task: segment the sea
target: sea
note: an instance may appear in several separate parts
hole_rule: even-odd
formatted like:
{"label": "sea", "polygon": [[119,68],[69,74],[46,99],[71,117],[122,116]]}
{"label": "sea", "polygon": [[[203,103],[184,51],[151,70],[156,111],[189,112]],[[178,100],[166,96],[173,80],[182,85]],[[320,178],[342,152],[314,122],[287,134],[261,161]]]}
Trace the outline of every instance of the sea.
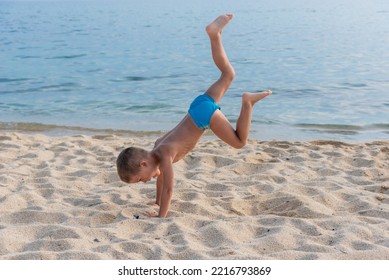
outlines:
{"label": "sea", "polygon": [[234,126],[239,115],[242,93],[271,89],[274,93],[257,104],[254,109],[250,137],[261,140],[309,141],[318,139],[359,142],[389,139],[389,0],[379,0],[203,0],[53,1],[0,1],[0,131],[16,131],[53,134],[80,133],[92,134],[109,133],[163,133],[174,127],[186,114],[191,101],[206,90],[221,75],[212,60],[209,41],[204,27],[220,14],[233,13],[234,17],[223,31],[223,43],[229,58],[236,71],[235,80],[220,103],[221,109]]}

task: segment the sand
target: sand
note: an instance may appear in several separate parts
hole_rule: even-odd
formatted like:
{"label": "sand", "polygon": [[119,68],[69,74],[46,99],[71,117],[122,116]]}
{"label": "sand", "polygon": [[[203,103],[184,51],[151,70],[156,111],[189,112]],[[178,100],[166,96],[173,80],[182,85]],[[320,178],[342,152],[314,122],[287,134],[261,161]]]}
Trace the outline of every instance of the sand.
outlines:
{"label": "sand", "polygon": [[347,143],[328,141],[290,142],[250,140],[247,146],[238,151],[214,139],[203,139],[191,154],[175,165],[175,189],[168,219],[151,219],[144,216],[144,212],[158,210],[150,204],[155,198],[155,182],[142,183],[130,186],[120,182],[116,173],[115,160],[120,150],[130,145],[150,148],[153,144],[152,138],[144,136],[75,136],[53,137],[43,135],[1,132],[0,140],[0,259],[250,259],[389,259],[389,142]]}

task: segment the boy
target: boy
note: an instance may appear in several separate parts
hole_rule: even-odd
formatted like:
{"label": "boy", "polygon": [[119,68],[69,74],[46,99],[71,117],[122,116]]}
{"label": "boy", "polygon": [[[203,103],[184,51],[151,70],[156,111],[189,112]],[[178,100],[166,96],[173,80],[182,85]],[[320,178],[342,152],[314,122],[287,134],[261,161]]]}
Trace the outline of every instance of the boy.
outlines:
{"label": "boy", "polygon": [[210,128],[216,136],[234,148],[242,148],[246,143],[249,132],[253,107],[256,102],[271,94],[271,90],[259,93],[243,93],[242,98],[242,105],[235,131],[217,105],[229,87],[234,77],[235,72],[226,55],[221,39],[222,30],[233,17],[230,13],[219,17],[206,27],[206,31],[210,39],[213,60],[221,72],[221,76],[204,94],[197,97],[190,106],[188,113],[176,127],[155,142],[153,150],[149,152],[142,149],[130,147],[121,152],[117,160],[117,169],[121,180],[127,183],[148,182],[153,178],[157,177],[157,184],[156,204],[160,206],[159,214],[147,213],[149,217],[158,217],[163,218],[167,216],[171,201],[174,182],[174,174],[172,164],[180,160],[195,147],[206,128]]}

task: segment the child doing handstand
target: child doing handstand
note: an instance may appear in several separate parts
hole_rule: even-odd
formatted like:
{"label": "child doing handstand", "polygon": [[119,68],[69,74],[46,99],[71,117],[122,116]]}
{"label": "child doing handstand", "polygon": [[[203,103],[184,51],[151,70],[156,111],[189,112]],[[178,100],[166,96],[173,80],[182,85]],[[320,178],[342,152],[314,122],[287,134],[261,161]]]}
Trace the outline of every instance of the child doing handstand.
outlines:
{"label": "child doing handstand", "polygon": [[210,128],[216,136],[234,148],[241,148],[246,144],[250,128],[253,107],[256,102],[271,94],[271,90],[258,93],[243,93],[242,98],[242,106],[235,130],[217,105],[229,87],[234,78],[235,72],[226,55],[221,39],[222,31],[226,24],[233,18],[233,14],[227,14],[218,17],[205,28],[210,40],[213,60],[216,65],[221,72],[221,76],[206,92],[195,99],[190,106],[188,113],[176,127],[155,142],[154,148],[149,152],[139,148],[129,147],[121,152],[117,160],[117,169],[120,179],[127,183],[148,182],[153,178],[157,177],[156,204],[160,207],[159,214],[147,213],[149,217],[158,217],[163,218],[167,216],[172,197],[174,181],[173,163],[180,160],[193,149],[206,129]]}

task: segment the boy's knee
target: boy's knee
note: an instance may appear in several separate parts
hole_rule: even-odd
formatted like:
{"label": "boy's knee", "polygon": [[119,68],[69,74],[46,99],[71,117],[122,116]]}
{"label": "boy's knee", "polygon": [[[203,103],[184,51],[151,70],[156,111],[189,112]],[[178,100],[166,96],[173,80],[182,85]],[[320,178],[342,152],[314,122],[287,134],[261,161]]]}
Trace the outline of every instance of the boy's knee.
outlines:
{"label": "boy's knee", "polygon": [[229,81],[230,82],[232,82],[235,77],[235,72],[234,67],[233,69],[232,67],[227,70],[229,71],[224,71],[222,74],[223,78]]}
{"label": "boy's knee", "polygon": [[228,73],[229,77],[231,81],[235,78],[235,72],[234,68],[231,67],[231,69]]}
{"label": "boy's knee", "polygon": [[236,143],[232,146],[236,149],[240,149],[242,148],[246,145],[246,141],[241,141]]}

